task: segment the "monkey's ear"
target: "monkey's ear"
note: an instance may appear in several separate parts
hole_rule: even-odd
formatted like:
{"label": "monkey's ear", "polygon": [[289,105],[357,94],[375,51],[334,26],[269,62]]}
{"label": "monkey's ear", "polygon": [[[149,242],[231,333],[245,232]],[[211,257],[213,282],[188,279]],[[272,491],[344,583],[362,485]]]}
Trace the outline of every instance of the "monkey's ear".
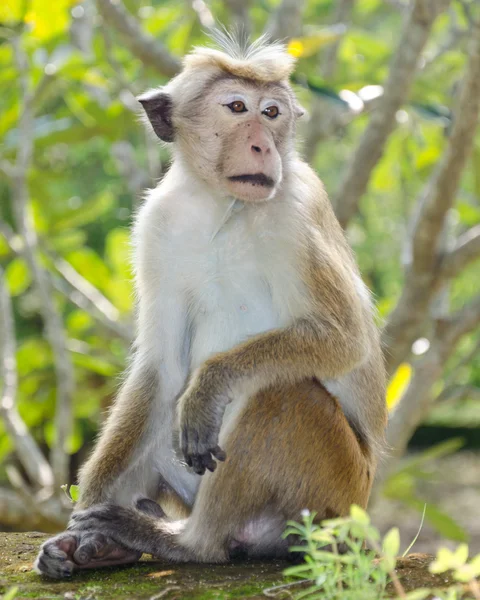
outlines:
{"label": "monkey's ear", "polygon": [[165,142],[174,142],[174,128],[172,122],[173,103],[170,94],[157,89],[146,92],[137,98],[142,105],[156,135]]}
{"label": "monkey's ear", "polygon": [[300,104],[296,103],[294,105],[294,114],[296,119],[303,117],[306,113],[306,111]]}

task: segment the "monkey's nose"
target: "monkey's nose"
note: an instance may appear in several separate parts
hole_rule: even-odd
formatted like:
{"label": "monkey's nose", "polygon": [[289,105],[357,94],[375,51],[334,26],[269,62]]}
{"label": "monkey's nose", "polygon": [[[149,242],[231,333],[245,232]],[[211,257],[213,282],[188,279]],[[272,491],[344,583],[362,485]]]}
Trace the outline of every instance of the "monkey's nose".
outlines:
{"label": "monkey's nose", "polygon": [[252,144],[251,149],[254,154],[269,154],[270,152],[270,146],[267,144],[263,144],[261,145],[253,145]]}

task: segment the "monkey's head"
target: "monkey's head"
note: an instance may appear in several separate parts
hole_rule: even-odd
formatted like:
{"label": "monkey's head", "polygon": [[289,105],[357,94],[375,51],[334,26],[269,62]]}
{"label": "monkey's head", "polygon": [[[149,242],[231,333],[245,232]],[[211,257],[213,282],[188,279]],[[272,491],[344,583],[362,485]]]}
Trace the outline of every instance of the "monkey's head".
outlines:
{"label": "monkey's head", "polygon": [[295,120],[304,113],[296,100],[288,80],[294,66],[294,60],[280,44],[268,44],[262,39],[251,45],[239,42],[227,34],[217,33],[214,38],[223,49],[198,48],[185,58],[183,71],[164,87],[146,92],[139,99],[157,136],[164,141],[174,143],[176,157],[216,191],[246,201],[264,201],[274,197],[280,186],[294,149]]}

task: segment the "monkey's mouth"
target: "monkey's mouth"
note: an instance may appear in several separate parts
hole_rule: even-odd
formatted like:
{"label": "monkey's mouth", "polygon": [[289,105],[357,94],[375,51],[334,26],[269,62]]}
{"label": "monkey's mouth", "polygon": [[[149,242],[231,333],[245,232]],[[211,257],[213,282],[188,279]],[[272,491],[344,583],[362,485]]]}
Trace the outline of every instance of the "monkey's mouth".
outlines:
{"label": "monkey's mouth", "polygon": [[275,183],[273,179],[262,173],[256,174],[247,174],[232,176],[228,177],[229,180],[233,182],[249,183],[253,185],[257,185],[270,188],[274,187]]}

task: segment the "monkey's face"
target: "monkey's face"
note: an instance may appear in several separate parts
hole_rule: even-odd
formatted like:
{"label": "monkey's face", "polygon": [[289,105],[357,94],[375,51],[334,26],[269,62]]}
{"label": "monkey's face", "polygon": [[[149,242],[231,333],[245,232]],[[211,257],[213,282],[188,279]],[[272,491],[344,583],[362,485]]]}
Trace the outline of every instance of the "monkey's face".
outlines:
{"label": "monkey's face", "polygon": [[265,201],[274,197],[281,184],[288,154],[293,145],[293,125],[292,102],[288,90],[279,84],[257,84],[230,77],[225,77],[213,83],[204,97],[195,99],[181,108],[178,129],[178,143],[184,153],[188,153],[190,163],[203,179],[226,194],[247,202]]}
{"label": "monkey's face", "polygon": [[281,184],[285,169],[288,168],[288,158],[294,146],[294,122],[301,113],[290,88],[285,83],[260,83],[236,77],[226,73],[217,74],[196,87],[182,75],[177,80],[171,96],[161,92],[153,93],[140,99],[157,134],[167,141],[174,141],[184,161],[200,177],[217,192],[234,197],[246,202],[258,202],[274,198]]}

